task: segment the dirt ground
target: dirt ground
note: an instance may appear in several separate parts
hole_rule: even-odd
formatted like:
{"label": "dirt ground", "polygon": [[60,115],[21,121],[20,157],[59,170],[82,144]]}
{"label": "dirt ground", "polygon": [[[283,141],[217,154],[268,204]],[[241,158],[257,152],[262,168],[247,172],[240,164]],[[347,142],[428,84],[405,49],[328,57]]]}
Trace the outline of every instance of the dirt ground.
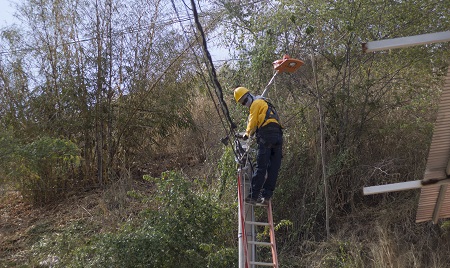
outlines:
{"label": "dirt ground", "polygon": [[53,205],[49,205],[42,207],[37,207],[26,202],[18,191],[6,191],[0,198],[0,267],[9,267],[13,264],[20,264],[27,263],[30,253],[31,246],[44,236],[61,230],[70,223],[81,220],[88,221],[99,227],[99,232],[116,228],[122,222],[135,215],[143,208],[144,204],[138,200],[128,196],[127,191],[132,190],[139,189],[140,192],[149,192],[149,186],[142,182],[139,183],[133,182],[131,186],[118,185],[114,185],[102,190],[95,190],[80,194],[74,195]]}

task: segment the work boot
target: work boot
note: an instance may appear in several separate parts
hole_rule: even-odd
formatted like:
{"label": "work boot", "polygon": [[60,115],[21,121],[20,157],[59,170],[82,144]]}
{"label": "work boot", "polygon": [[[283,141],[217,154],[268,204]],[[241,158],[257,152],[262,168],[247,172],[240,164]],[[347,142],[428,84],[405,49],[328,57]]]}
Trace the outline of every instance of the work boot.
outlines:
{"label": "work boot", "polygon": [[270,198],[262,197],[260,198],[258,198],[256,202],[257,205],[261,205],[265,206],[269,204],[269,202]]}
{"label": "work boot", "polygon": [[264,197],[262,193],[260,193],[256,201],[256,204],[259,205],[268,205],[270,198],[266,197]]}

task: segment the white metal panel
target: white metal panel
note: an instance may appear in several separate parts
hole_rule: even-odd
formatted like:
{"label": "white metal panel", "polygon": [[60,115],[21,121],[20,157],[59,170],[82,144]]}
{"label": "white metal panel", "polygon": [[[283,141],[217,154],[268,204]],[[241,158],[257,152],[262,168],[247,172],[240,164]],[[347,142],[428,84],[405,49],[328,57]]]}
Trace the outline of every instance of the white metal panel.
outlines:
{"label": "white metal panel", "polygon": [[422,186],[420,179],[415,181],[403,182],[384,185],[372,186],[368,187],[364,187],[363,190],[364,195],[369,195],[383,193],[390,192],[407,190],[421,188]]}
{"label": "white metal panel", "polygon": [[450,31],[443,32],[433,33],[413,36],[396,38],[377,41],[373,41],[362,44],[363,52],[369,52],[399,48],[434,43],[445,42],[450,41]]}

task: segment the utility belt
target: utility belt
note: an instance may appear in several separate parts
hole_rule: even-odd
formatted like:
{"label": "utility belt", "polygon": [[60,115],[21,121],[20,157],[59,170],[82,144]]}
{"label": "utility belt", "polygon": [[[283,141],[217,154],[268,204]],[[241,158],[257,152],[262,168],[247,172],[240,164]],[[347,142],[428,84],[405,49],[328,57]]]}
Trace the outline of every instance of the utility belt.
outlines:
{"label": "utility belt", "polygon": [[280,132],[278,133],[282,134],[282,128],[279,123],[272,122],[268,124],[259,128],[258,127],[257,134],[261,135],[262,134],[269,133],[269,132],[273,133]]}

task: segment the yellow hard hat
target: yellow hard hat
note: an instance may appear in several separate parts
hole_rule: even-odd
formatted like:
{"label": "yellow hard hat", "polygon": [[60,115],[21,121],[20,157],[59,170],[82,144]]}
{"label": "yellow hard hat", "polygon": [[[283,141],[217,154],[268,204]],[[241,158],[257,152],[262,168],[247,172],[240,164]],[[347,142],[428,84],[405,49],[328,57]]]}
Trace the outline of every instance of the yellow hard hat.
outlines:
{"label": "yellow hard hat", "polygon": [[234,91],[234,97],[237,103],[240,99],[250,91],[247,88],[243,87],[237,87]]}

